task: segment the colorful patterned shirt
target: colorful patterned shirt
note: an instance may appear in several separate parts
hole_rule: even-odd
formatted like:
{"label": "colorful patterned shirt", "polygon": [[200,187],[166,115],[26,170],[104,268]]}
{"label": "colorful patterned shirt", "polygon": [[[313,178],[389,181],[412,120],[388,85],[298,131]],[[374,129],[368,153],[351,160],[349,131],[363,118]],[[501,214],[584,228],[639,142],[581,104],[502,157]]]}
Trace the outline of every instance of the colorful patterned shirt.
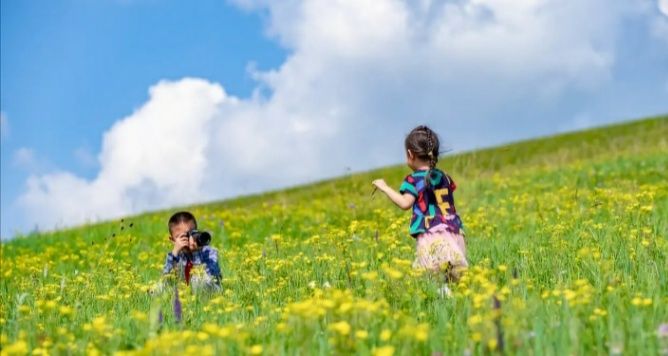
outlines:
{"label": "colorful patterned shirt", "polygon": [[460,217],[457,215],[453,195],[456,185],[450,176],[438,169],[432,169],[430,176],[430,186],[426,187],[425,180],[427,170],[418,170],[407,176],[404,180],[399,190],[400,194],[409,193],[415,197],[409,231],[413,238],[435,226],[445,224],[448,231],[458,234],[463,227]]}
{"label": "colorful patterned shirt", "polygon": [[[199,284],[212,285],[220,285],[221,273],[218,261],[218,252],[216,248],[209,246],[204,247],[191,253],[182,251],[175,257],[170,251],[167,255],[165,264],[163,268],[163,274],[168,274],[176,269],[179,277],[183,277],[189,285],[191,281],[191,277]],[[202,274],[197,272],[201,272],[202,266],[204,270]]]}

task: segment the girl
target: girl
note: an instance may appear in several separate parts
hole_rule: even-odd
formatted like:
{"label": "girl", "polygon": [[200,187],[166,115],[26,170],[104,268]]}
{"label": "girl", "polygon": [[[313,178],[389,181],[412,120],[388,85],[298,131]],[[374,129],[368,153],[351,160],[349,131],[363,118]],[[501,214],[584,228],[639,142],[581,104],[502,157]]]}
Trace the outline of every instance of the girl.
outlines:
{"label": "girl", "polygon": [[[468,266],[466,255],[462,222],[456,212],[453,195],[456,186],[451,177],[436,167],[440,144],[436,133],[426,126],[418,126],[409,133],[405,140],[405,144],[407,164],[414,172],[405,178],[398,192],[387,185],[383,179],[374,180],[372,184],[387,195],[397,206],[404,210],[412,209],[412,216],[409,231],[412,237],[416,239],[416,258],[413,265],[416,268],[422,268],[433,273],[443,273],[446,282],[457,281],[462,270]],[[439,292],[449,295],[449,290],[445,284]]]}

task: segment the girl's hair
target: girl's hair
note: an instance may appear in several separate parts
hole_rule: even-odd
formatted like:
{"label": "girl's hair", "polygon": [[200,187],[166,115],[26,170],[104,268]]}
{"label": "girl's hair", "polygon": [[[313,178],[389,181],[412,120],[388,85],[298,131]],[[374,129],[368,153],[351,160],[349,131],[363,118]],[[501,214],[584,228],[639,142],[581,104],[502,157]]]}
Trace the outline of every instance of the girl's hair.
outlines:
{"label": "girl's hair", "polygon": [[429,162],[429,169],[425,177],[425,185],[430,186],[432,170],[435,169],[438,159],[440,144],[438,136],[435,132],[425,125],[421,125],[413,129],[405,138],[405,146],[406,150],[410,150],[416,158]]}

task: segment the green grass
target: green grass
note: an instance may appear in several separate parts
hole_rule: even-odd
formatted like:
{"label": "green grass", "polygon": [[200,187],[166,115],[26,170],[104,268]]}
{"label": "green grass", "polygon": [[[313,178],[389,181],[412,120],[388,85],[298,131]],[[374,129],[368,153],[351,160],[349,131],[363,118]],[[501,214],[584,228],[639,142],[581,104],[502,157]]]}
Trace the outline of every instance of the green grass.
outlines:
{"label": "green grass", "polygon": [[[169,247],[165,222],[175,209],[92,225],[16,238],[1,245],[0,319],[2,352],[69,354],[98,353],[208,353],[319,354],[342,353],[449,354],[502,352],[525,354],[658,354],[668,352],[668,339],[656,333],[661,324],[668,323],[668,117],[664,116],[614,126],[545,138],[445,157],[438,166],[451,174],[459,186],[454,196],[465,227],[470,268],[460,283],[453,286],[454,298],[444,299],[437,295],[439,283],[411,268],[415,244],[407,233],[409,217],[378,193],[372,200],[370,180],[383,177],[396,188],[409,171],[404,165],[348,176],[306,186],[189,208],[198,218],[201,227],[214,233],[213,245],[220,250],[224,292],[213,295],[178,286],[185,318],[177,323],[172,312],[173,290],[154,296],[146,293],[160,277],[160,270]],[[162,324],[156,319],[160,311],[165,316]]]}

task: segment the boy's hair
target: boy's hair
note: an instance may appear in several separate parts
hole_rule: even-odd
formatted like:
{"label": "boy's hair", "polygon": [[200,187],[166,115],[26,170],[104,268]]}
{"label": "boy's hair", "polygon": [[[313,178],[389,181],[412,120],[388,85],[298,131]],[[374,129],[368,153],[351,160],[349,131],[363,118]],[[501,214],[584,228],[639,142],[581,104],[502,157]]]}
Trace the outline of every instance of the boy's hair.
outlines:
{"label": "boy's hair", "polygon": [[431,171],[435,168],[438,161],[440,142],[437,134],[428,127],[424,125],[420,125],[412,130],[405,138],[405,146],[406,150],[410,150],[416,158],[429,162],[429,170],[426,176],[425,183],[428,187],[430,184]]}
{"label": "boy's hair", "polygon": [[187,211],[181,211],[176,213],[171,216],[168,222],[168,228],[171,235],[172,228],[176,225],[183,223],[192,223],[196,229],[197,227],[197,223],[195,218],[193,214]]}

